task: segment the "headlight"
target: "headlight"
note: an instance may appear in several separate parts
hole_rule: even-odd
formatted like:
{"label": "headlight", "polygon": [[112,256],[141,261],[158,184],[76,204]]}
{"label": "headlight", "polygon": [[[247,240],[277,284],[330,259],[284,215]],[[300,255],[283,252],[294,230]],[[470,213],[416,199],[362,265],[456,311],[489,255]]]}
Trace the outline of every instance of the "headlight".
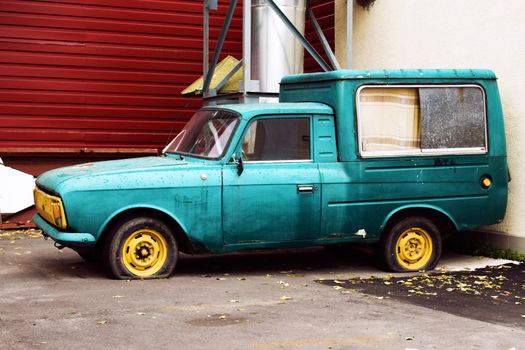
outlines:
{"label": "headlight", "polygon": [[34,199],[36,208],[39,215],[43,217],[46,221],[61,229],[65,229],[67,226],[67,222],[66,218],[63,204],[61,198],[47,194],[38,188],[34,188]]}

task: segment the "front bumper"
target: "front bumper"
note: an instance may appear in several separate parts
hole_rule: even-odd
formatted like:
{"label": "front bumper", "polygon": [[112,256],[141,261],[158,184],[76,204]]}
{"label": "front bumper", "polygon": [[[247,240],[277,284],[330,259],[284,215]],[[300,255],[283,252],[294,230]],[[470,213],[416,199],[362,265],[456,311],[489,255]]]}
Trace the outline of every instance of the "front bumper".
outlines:
{"label": "front bumper", "polygon": [[33,221],[46,235],[50,237],[55,241],[67,247],[91,246],[95,244],[96,240],[94,236],[90,233],[67,232],[63,232],[58,230],[53,226],[44,220],[38,213],[33,216]]}

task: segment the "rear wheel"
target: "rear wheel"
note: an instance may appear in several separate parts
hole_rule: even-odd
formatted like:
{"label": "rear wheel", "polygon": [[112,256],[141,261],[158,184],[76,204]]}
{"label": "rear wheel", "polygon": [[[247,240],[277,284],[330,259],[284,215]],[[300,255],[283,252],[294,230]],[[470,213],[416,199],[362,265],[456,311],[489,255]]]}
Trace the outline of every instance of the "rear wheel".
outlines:
{"label": "rear wheel", "polygon": [[178,247],[173,233],[170,228],[161,221],[157,219],[148,217],[136,217],[125,222],[114,229],[111,236],[107,242],[105,252],[106,263],[113,277],[120,279],[139,278],[158,278],[169,277],[174,270],[178,257]]}
{"label": "rear wheel", "polygon": [[400,221],[391,227],[384,235],[381,244],[381,250],[385,267],[392,271],[399,272],[429,270],[434,269],[440,258],[442,247],[442,242],[439,228],[430,220],[424,217],[409,217]]}

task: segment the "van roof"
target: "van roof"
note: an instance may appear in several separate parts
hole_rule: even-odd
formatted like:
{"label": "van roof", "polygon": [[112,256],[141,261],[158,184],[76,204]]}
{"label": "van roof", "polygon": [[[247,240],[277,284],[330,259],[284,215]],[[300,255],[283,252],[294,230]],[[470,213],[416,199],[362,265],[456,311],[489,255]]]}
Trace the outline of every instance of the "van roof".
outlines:
{"label": "van roof", "polygon": [[243,119],[249,119],[255,115],[272,114],[332,114],[333,112],[332,108],[326,104],[315,102],[300,102],[293,103],[259,103],[237,104],[230,104],[215,106],[208,106],[203,109],[226,109],[240,113]]}
{"label": "van roof", "polygon": [[340,70],[327,72],[302,74],[286,76],[282,80],[280,84],[336,80],[384,79],[475,79],[496,79],[494,72],[487,69],[383,69],[381,70]]}

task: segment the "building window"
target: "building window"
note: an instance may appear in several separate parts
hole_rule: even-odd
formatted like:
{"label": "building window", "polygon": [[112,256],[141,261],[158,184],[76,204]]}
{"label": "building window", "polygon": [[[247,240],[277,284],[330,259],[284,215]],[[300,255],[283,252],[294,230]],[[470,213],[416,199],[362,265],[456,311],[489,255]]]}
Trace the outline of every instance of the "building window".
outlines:
{"label": "building window", "polygon": [[243,156],[245,161],[279,161],[302,160],[310,160],[310,118],[269,118],[255,120],[250,125],[244,137],[242,146],[243,150]]}
{"label": "building window", "polygon": [[486,128],[485,107],[483,90],[476,86],[442,86],[400,87],[369,86],[360,89],[357,96],[358,114],[359,150],[363,157],[386,156],[419,155],[427,153],[440,154],[453,154],[486,153]]}

